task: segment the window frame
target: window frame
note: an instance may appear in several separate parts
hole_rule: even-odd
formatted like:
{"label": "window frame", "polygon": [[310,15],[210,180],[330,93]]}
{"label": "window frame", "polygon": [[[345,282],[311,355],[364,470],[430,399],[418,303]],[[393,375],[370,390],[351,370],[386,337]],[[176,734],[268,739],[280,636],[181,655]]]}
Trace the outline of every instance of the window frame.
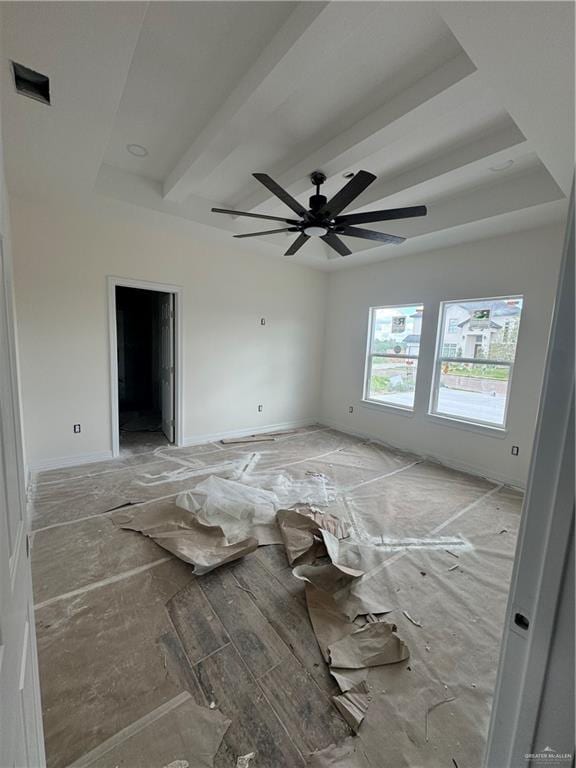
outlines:
{"label": "window frame", "polygon": [[[455,357],[442,355],[444,331],[446,323],[445,310],[448,305],[455,304],[476,302],[489,302],[507,300],[518,300],[522,301],[519,331],[524,309],[524,295],[510,295],[449,300],[441,301],[439,305],[437,337],[428,413],[431,418],[456,422],[459,425],[482,430],[506,433],[508,426],[508,420],[511,390],[518,346],[517,342],[513,361],[498,360],[481,358]],[[502,366],[509,367],[508,384],[502,424],[479,419],[467,418],[453,414],[438,411],[438,403],[441,375],[441,368],[444,363],[454,363],[452,362]]]}
{"label": "window frame", "polygon": [[372,367],[372,359],[375,357],[397,359],[406,359],[419,360],[420,354],[416,355],[398,354],[393,355],[372,352],[372,345],[374,338],[375,315],[378,310],[385,309],[395,309],[413,306],[422,308],[422,317],[424,317],[424,304],[421,300],[414,302],[406,302],[399,304],[373,306],[369,308],[367,341],[365,353],[364,379],[363,390],[362,403],[366,405],[391,409],[400,411],[406,414],[413,414],[415,410],[416,398],[416,390],[418,378],[418,370],[416,375],[414,401],[414,405],[409,406],[382,401],[373,399],[369,397],[369,389]]}
{"label": "window frame", "polygon": [[[458,346],[458,344],[454,343],[448,343],[446,344],[442,344],[441,347],[442,347],[442,351],[447,347],[455,347],[457,352]],[[450,357],[448,354],[447,357]]]}

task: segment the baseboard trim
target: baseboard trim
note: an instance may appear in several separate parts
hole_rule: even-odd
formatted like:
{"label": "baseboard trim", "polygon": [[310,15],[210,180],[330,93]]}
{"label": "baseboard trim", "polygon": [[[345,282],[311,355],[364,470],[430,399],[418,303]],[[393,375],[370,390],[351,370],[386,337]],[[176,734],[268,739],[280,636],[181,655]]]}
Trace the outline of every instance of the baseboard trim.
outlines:
{"label": "baseboard trim", "polygon": [[272,424],[259,425],[241,429],[195,435],[184,438],[182,442],[182,447],[186,447],[211,442],[216,442],[223,439],[245,437],[264,433],[281,431],[315,425],[318,423],[317,419],[310,418]]}
{"label": "baseboard trim", "polygon": [[65,457],[59,457],[52,459],[47,459],[34,462],[28,465],[28,471],[30,475],[37,472],[69,467],[109,460],[114,458],[111,450],[102,451]]}
{"label": "baseboard trim", "polygon": [[411,454],[421,459],[431,462],[484,479],[497,484],[502,484],[525,493],[525,487],[520,485],[516,481],[501,475],[486,472],[480,468],[474,467],[465,463],[456,461],[435,455],[424,454],[414,450],[407,446],[394,443],[387,442],[369,433],[352,430],[346,425],[337,422],[330,419],[321,419],[320,422],[324,425],[353,436],[371,440],[371,441],[384,446]]}

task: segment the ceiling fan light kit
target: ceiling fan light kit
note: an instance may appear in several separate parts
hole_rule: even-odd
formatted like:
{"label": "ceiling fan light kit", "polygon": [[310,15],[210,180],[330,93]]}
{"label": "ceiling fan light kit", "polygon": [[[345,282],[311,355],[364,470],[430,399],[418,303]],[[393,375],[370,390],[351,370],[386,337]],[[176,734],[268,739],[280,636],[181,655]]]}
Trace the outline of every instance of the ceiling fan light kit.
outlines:
{"label": "ceiling fan light kit", "polygon": [[234,235],[237,238],[255,237],[284,232],[300,233],[297,238],[286,252],[286,256],[294,255],[311,237],[319,237],[341,256],[349,256],[352,252],[339,236],[353,237],[370,240],[386,244],[401,244],[405,238],[376,231],[359,228],[354,225],[360,224],[425,216],[427,212],[426,206],[416,206],[354,214],[340,215],[376,178],[374,174],[361,170],[354,174],[345,186],[329,200],[320,193],[320,187],[327,179],[322,171],[314,171],[310,176],[311,182],[317,188],[315,194],[310,197],[308,210],[265,173],[254,173],[253,176],[297,215],[298,219],[277,217],[268,215],[217,208],[212,208],[213,212],[281,222],[290,226],[260,232]]}

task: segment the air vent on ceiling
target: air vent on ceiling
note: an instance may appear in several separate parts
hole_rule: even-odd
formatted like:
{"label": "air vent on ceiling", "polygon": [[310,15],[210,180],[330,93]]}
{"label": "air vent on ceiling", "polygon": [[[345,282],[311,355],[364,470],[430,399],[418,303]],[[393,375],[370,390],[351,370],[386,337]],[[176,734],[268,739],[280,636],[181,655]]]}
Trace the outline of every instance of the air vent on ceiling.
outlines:
{"label": "air vent on ceiling", "polygon": [[20,94],[49,105],[50,103],[50,85],[49,78],[45,75],[30,69],[16,62],[12,61],[12,66],[16,90]]}

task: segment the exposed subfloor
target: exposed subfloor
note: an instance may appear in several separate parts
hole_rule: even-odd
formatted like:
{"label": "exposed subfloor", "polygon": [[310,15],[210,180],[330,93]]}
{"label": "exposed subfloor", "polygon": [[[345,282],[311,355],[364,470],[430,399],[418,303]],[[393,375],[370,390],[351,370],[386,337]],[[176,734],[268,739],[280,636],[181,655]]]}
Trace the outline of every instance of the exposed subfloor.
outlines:
{"label": "exposed subfloor", "polygon": [[[371,707],[357,737],[371,768],[427,767],[478,768],[485,740],[522,499],[519,492],[328,429],[313,426],[266,443],[226,446],[211,444],[180,449],[150,445],[149,451],[127,451],[117,460],[38,474],[31,489],[33,522],[32,559],[41,685],[48,766],[162,768],[179,759],[198,766],[191,751],[187,702],[216,707],[232,721],[214,762],[217,768],[235,767],[239,756],[255,752],[249,768],[297,768],[305,765],[306,754],[346,739],[351,733],[330,700],[339,692],[327,669],[310,624],[301,582],[292,575],[281,545],[262,547],[246,558],[199,577],[191,576],[190,567],[140,534],[116,527],[113,510],[127,504],[166,503],[213,473],[225,477],[255,457],[261,470],[280,471],[297,481],[318,473],[325,476],[332,500],[325,509],[346,518],[366,540],[423,539],[425,548],[383,551],[374,574],[396,599],[390,617],[412,653],[406,662],[370,670]],[[441,536],[463,537],[469,546],[452,551],[431,543]]]}

